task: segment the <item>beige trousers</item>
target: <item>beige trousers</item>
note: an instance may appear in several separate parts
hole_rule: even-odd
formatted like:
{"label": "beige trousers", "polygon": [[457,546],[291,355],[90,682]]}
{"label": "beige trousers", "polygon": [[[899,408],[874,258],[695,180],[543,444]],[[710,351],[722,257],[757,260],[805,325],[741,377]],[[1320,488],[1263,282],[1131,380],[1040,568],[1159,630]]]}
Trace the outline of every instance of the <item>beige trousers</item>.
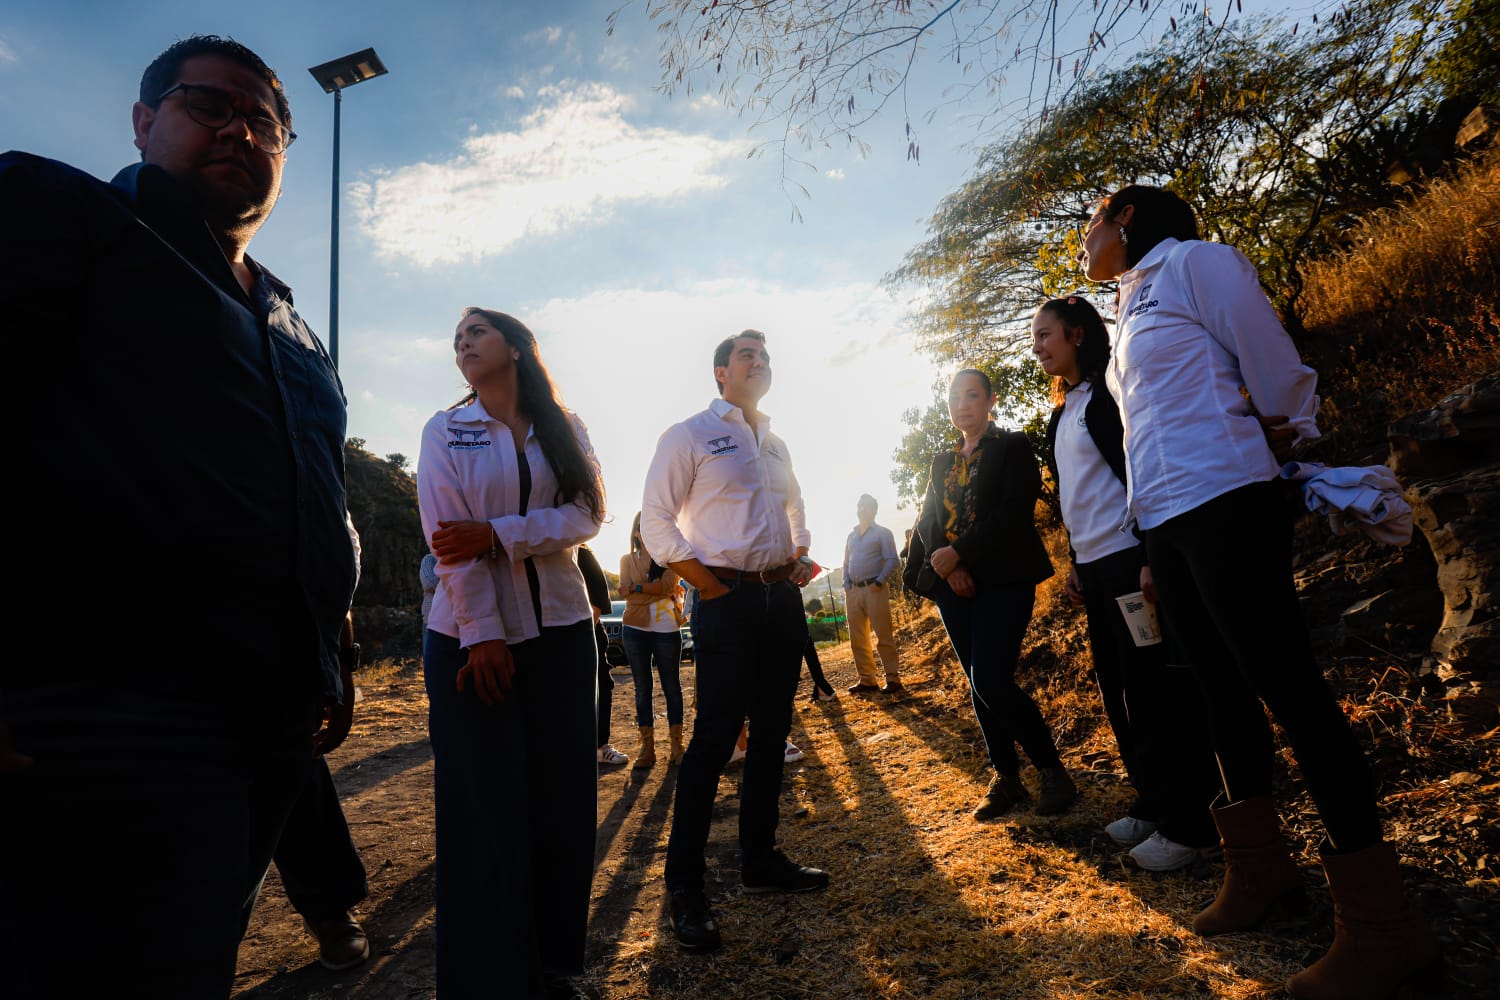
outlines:
{"label": "beige trousers", "polygon": [[886,682],[899,681],[899,665],[897,647],[893,636],[889,592],[887,586],[851,587],[847,592],[846,606],[853,656],[861,684],[879,684],[875,656],[872,650],[870,633],[873,627],[879,656]]}

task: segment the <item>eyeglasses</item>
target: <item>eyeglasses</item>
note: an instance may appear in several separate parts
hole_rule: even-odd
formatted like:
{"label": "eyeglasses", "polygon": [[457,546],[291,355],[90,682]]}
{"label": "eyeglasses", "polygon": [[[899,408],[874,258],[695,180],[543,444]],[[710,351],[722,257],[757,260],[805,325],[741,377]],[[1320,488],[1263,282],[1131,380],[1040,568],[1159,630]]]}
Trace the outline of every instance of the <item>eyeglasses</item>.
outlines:
{"label": "eyeglasses", "polygon": [[183,105],[190,119],[201,126],[212,129],[220,129],[227,125],[236,117],[242,118],[249,130],[254,145],[264,152],[275,155],[284,152],[296,138],[296,134],[273,119],[265,116],[246,114],[235,107],[229,95],[217,88],[201,85],[178,83],[157,97],[158,105],[169,96],[179,91],[183,93]]}

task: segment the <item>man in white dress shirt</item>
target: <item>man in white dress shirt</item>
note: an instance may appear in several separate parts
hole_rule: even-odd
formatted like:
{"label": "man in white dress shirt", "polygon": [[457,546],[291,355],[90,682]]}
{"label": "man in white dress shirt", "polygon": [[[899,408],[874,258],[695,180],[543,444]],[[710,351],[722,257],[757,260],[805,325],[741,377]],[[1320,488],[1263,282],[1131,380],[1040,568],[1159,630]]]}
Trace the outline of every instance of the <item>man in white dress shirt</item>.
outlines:
{"label": "man in white dress shirt", "polygon": [[[892,532],[887,528],[874,523],[878,503],[870,494],[862,494],[857,502],[857,525],[847,538],[843,566],[843,583],[852,651],[859,679],[849,690],[851,694],[880,691],[891,693],[900,691],[899,660],[892,626],[888,582],[901,567]],[[886,683],[882,689],[876,670],[877,650]],[[870,635],[872,628],[876,637],[875,650],[871,645]]]}
{"label": "man in white dress shirt", "polygon": [[703,886],[704,859],[718,779],[731,754],[743,720],[750,718],[749,741],[742,780],[739,838],[745,892],[807,892],[827,887],[828,874],[790,862],[775,846],[784,750],[807,632],[799,588],[814,574],[802,498],[785,443],[770,431],[770,419],[757,406],[771,385],[772,373],[763,333],[747,330],[720,343],[714,354],[714,374],[721,399],[663,433],[648,473],[642,505],[641,532],[648,551],[699,590],[692,621],[697,659],[697,711],[693,735],[678,776],[665,873],[672,925],[681,946],[692,951],[711,951],[721,943]]}

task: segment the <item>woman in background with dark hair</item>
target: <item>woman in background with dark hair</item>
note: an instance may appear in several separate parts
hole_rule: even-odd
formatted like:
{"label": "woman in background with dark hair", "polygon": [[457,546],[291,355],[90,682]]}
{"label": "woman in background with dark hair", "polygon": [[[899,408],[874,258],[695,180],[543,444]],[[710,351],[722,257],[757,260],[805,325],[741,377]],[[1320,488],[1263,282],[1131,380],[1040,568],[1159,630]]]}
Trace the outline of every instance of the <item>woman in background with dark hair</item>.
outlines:
{"label": "woman in background with dark hair", "polygon": [[1271,793],[1275,747],[1262,702],[1285,733],[1326,831],[1322,858],[1336,912],[1334,942],[1322,959],[1287,982],[1290,993],[1303,1000],[1389,997],[1405,978],[1435,965],[1440,955],[1432,933],[1405,895],[1396,852],[1382,838],[1374,784],[1364,755],[1313,657],[1291,574],[1291,519],[1278,482],[1279,465],[1262,426],[1280,421],[1300,440],[1318,438],[1316,373],[1305,367],[1262,290],[1254,266],[1233,247],[1199,241],[1194,211],[1180,198],[1160,188],[1132,185],[1106,199],[1089,223],[1080,260],[1090,280],[1119,280],[1119,316],[1106,384],[1120,405],[1129,474],[1129,511],[1145,534],[1148,558],[1169,624],[1182,643],[1206,697],[1225,792],[1213,814],[1225,848],[1226,874],[1217,899],[1193,921],[1201,935],[1254,927],[1278,904],[1302,902],[1302,876],[1286,848]]}
{"label": "woman in background with dark hair", "polygon": [[1126,815],[1106,825],[1105,831],[1116,843],[1129,848],[1132,861],[1144,870],[1169,871],[1184,868],[1216,851],[1218,837],[1208,809],[1220,782],[1195,680],[1187,668],[1169,666],[1166,642],[1138,645],[1116,599],[1142,593],[1153,603],[1156,599],[1143,543],[1125,527],[1126,475],[1122,425],[1115,402],[1103,384],[1110,349],[1104,321],[1086,298],[1071,296],[1045,302],[1032,321],[1033,353],[1043,370],[1054,377],[1054,408],[1046,433],[1045,454],[1053,475],[1073,561],[1065,589],[1071,602],[1085,607],[1095,679],[1128,776],[1138,795]]}
{"label": "woman in background with dark hair", "polygon": [[635,769],[647,769],[655,765],[652,662],[654,658],[666,705],[670,736],[669,763],[680,764],[683,754],[683,700],[680,678],[682,608],[678,574],[656,563],[646,550],[640,534],[640,512],[636,513],[632,527],[630,552],[621,558],[619,578],[620,595],[627,603],[622,619],[622,640],[632,673],[637,720],[642,745],[636,759]]}
{"label": "woman in background with dark hair", "polygon": [[582,422],[562,407],[528,328],[505,313],[469,308],[454,335],[455,360],[472,390],[460,403],[433,416],[424,430],[418,473],[420,512],[441,578],[426,632],[424,664],[435,766],[437,990],[446,998],[574,996],[568,977],[582,974],[593,859],[596,804],[595,646],[589,601],[573,550],[596,533],[606,511],[599,469]]}
{"label": "woman in background with dark hair", "polygon": [[1064,812],[1076,799],[1076,789],[1061,761],[1051,733],[1034,700],[1014,680],[1022,640],[1033,611],[1036,585],[1054,572],[1033,522],[1041,478],[1030,444],[1022,433],[1000,431],[989,419],[996,400],[988,375],[968,368],[953,376],[948,395],[950,418],[963,437],[958,446],[934,456],[923,505],[911,542],[904,582],[911,589],[935,600],[954,651],[970,683],[973,706],[996,774],[972,815],[981,820],[1001,815],[1029,797],[1020,779],[1019,743],[1040,773],[1041,793],[1036,812],[1045,816]]}

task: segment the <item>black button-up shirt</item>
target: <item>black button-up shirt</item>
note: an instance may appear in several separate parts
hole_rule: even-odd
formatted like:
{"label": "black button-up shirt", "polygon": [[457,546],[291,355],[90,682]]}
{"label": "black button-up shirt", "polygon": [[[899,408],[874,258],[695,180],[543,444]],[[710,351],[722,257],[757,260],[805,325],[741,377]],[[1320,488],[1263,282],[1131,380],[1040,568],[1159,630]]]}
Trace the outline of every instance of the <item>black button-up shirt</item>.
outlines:
{"label": "black button-up shirt", "polygon": [[252,261],[256,282],[246,295],[184,186],[156,167],[134,164],[107,184],[61,163],[18,153],[0,155],[0,319],[8,365],[13,499],[19,499],[18,615],[24,650],[0,669],[5,684],[53,683],[76,677],[174,690],[190,697],[271,703],[338,691],[337,634],[355,589],[355,559],[347,529],[343,454],[346,414],[342,388],[326,352],[294,309],[288,287]]}

